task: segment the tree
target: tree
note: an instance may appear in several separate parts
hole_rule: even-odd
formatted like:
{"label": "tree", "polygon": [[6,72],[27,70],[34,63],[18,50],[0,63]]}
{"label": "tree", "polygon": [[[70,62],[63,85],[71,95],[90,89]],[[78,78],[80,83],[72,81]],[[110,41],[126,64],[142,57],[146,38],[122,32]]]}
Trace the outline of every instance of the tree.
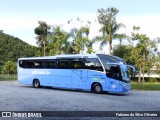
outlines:
{"label": "tree", "polygon": [[46,53],[46,46],[48,45],[48,41],[47,37],[50,32],[49,33],[50,27],[50,26],[46,24],[46,23],[42,21],[38,21],[39,25],[39,26],[34,29],[35,34],[37,35],[36,39],[38,40],[37,43],[39,47],[42,47],[43,45],[43,54],[45,57]]}
{"label": "tree", "polygon": [[73,39],[73,46],[72,47],[75,53],[78,54],[83,51],[84,51],[85,47],[89,42],[88,36],[89,34],[89,27],[85,26],[86,27],[81,27],[80,29],[76,28],[73,28],[71,31],[71,35]]}
{"label": "tree", "polygon": [[77,26],[75,27],[72,29],[71,28],[70,34],[72,39],[71,46],[72,44],[73,53],[77,54],[82,53],[84,53],[85,50],[87,54],[88,53],[92,53],[94,52],[92,47],[93,41],[92,41],[88,38],[90,31],[90,26],[91,22],[89,20],[85,21],[81,20],[79,17],[75,20],[70,20],[69,19],[68,24],[72,24]]}
{"label": "tree", "polygon": [[[160,76],[160,53],[158,52],[156,59],[155,65],[156,73],[157,74]],[[160,40],[159,37],[158,39]],[[160,41],[159,40],[159,42],[160,42]]]}
{"label": "tree", "polygon": [[70,36],[70,34],[62,30],[61,30],[60,26],[55,26],[54,25],[53,30],[52,34],[49,36],[48,40],[49,38],[49,43],[47,47],[49,51],[49,55],[61,54],[63,53],[67,54],[71,52],[71,45],[69,41],[68,43],[68,39]]}
{"label": "tree", "polygon": [[11,61],[7,61],[2,68],[2,73],[4,74],[8,74],[9,77],[10,75],[11,74],[15,74],[16,72],[16,64],[15,63]]}
{"label": "tree", "polygon": [[0,30],[0,33],[3,33],[3,30]]}
{"label": "tree", "polygon": [[86,45],[87,49],[86,53],[91,54],[91,53],[95,53],[96,52],[92,49],[94,48],[92,47],[94,42],[90,40]]}
{"label": "tree", "polygon": [[37,51],[37,47],[35,46],[30,45],[22,40],[18,38],[5,33],[1,33],[0,31],[0,72],[2,69],[2,67],[6,61],[11,61],[16,62],[18,58],[23,57],[34,57]]}
{"label": "tree", "polygon": [[120,28],[125,27],[125,25],[121,23],[117,23],[116,18],[117,13],[118,15],[119,10],[113,7],[110,8],[109,8],[105,10],[102,8],[103,9],[98,9],[98,14],[99,12],[98,19],[99,22],[102,26],[100,30],[101,33],[102,31],[102,36],[98,36],[94,39],[96,39],[96,41],[100,41],[101,42],[100,44],[100,48],[101,48],[107,44],[108,42],[109,44],[109,54],[111,54],[112,48],[112,40],[116,39],[120,39],[121,40],[127,37],[126,36],[125,34],[118,34],[117,32]]}
{"label": "tree", "polygon": [[134,47],[131,45],[124,45],[120,44],[120,45],[115,46],[113,50],[113,53],[112,54],[119,57],[124,59],[126,62],[126,63],[131,65],[134,66],[135,62],[134,60],[130,58],[131,56],[131,51],[132,51]]}
{"label": "tree", "polygon": [[133,41],[137,41],[137,42],[136,46],[132,49],[131,53],[131,57],[130,58],[135,61],[135,65],[139,72],[139,76],[138,81],[140,84],[141,80],[141,75],[143,75],[142,80],[143,83],[144,81],[144,73],[149,72],[150,72],[151,68],[154,66],[156,58],[155,60],[155,53],[157,50],[157,42],[156,40],[152,40],[144,34],[136,33],[140,28],[141,27],[135,27],[134,25],[132,34],[131,39]]}

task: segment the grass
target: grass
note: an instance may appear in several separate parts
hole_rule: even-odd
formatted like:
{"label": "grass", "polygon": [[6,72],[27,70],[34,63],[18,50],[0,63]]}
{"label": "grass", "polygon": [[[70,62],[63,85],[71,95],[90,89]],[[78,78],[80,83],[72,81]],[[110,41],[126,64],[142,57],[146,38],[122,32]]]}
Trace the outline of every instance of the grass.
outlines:
{"label": "grass", "polygon": [[0,74],[0,81],[15,80],[17,80],[17,75],[12,75]]}
{"label": "grass", "polygon": [[160,82],[146,82],[142,84],[143,83],[139,84],[136,82],[132,82],[131,85],[131,89],[134,90],[160,90]]}

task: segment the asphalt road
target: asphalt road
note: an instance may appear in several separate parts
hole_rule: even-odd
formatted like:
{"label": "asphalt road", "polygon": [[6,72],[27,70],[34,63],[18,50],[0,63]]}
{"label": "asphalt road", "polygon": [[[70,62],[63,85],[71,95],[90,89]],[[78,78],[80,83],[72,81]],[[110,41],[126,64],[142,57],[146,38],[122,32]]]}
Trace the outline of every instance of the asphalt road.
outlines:
{"label": "asphalt road", "polygon": [[20,85],[15,81],[1,81],[0,84],[0,111],[160,111],[160,91],[130,91],[126,93],[120,94],[111,94],[107,93],[101,94],[97,94],[89,92],[85,92],[68,90],[45,88],[40,88],[36,89],[31,86]]}

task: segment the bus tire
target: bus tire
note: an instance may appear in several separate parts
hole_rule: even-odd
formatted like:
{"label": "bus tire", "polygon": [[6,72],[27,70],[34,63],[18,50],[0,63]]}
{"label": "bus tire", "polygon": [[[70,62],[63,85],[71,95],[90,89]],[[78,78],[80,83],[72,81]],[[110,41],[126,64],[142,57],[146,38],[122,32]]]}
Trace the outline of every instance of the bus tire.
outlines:
{"label": "bus tire", "polygon": [[40,81],[36,79],[36,80],[33,81],[33,85],[35,88],[39,88],[40,86]]}
{"label": "bus tire", "polygon": [[93,89],[93,91],[97,94],[103,93],[102,92],[102,87],[99,83],[95,83],[97,84],[94,84]]}

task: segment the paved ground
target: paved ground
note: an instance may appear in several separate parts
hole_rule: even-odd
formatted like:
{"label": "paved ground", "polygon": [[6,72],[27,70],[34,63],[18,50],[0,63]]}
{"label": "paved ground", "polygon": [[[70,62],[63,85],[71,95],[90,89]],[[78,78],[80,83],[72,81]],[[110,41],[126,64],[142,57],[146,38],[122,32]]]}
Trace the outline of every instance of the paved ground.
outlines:
{"label": "paved ground", "polygon": [[[0,111],[160,111],[160,91],[130,91],[126,93],[122,94],[96,94],[88,92],[73,91],[47,88],[43,88],[37,89],[30,86],[19,85],[16,81],[1,81],[0,84]],[[124,118],[124,117],[120,119],[128,119],[128,118]],[[87,119],[94,119],[92,118],[84,118]],[[140,116],[138,119],[142,119]],[[112,119],[119,119],[115,117],[115,118]],[[149,118],[144,118],[147,119],[151,119]],[[48,119],[50,118],[46,118],[44,119]],[[102,118],[105,119],[107,118]]]}

